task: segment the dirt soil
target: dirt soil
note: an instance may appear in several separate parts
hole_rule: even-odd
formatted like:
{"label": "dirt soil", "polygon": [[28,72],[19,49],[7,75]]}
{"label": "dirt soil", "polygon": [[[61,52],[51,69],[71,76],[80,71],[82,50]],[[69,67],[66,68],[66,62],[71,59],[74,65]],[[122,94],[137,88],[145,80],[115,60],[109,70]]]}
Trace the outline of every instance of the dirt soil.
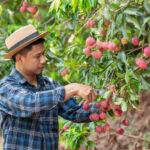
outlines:
{"label": "dirt soil", "polygon": [[[97,145],[99,147],[95,148],[91,148],[90,150],[150,150],[150,92],[144,92],[140,94],[140,104],[137,110],[129,111],[125,114],[122,115],[122,119],[121,117],[118,121],[115,119],[111,119],[107,120],[113,129],[117,129],[120,127],[121,123],[121,122],[125,117],[130,120],[130,126],[128,127],[121,126],[125,129],[125,131],[124,135],[119,135],[115,132],[113,130],[108,133],[100,134],[96,133],[91,137],[89,137],[89,139],[94,141]],[[64,150],[64,148],[65,144],[63,142],[61,146],[60,144],[59,150]],[[85,148],[84,146],[79,149],[81,150],[85,150]]]}

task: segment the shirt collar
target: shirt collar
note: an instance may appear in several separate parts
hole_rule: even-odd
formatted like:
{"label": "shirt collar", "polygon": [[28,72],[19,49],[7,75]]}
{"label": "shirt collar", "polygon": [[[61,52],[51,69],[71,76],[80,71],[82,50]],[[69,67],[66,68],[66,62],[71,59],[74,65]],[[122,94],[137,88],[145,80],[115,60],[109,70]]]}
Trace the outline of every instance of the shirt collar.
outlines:
{"label": "shirt collar", "polygon": [[[15,67],[14,66],[10,74],[10,75],[14,77],[12,78],[15,78],[19,83],[24,84],[27,82],[28,82],[26,78],[19,72],[17,71]],[[41,75],[37,75],[37,80],[38,84],[43,85],[44,85],[44,79],[42,75],[40,74]]]}

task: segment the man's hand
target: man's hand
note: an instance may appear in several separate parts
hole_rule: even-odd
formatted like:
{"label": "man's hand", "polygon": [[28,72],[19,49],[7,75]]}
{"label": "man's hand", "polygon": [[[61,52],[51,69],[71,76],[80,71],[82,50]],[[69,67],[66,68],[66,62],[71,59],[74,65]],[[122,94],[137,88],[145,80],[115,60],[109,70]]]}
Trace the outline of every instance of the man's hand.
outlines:
{"label": "man's hand", "polygon": [[65,96],[65,100],[66,100],[75,95],[83,98],[84,100],[85,98],[85,104],[86,104],[90,103],[96,100],[97,96],[97,92],[91,87],[90,86],[76,83],[71,83],[73,84],[69,84],[63,87],[65,87],[65,92],[66,92]]}

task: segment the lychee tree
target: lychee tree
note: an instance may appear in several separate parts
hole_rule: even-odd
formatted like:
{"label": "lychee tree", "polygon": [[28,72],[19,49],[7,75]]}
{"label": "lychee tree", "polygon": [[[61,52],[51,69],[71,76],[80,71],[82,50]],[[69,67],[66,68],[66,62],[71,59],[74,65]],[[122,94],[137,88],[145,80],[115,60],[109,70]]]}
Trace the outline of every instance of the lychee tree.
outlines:
{"label": "lychee tree", "polygon": [[[102,103],[101,107],[100,107],[103,112],[100,114],[94,114],[90,116],[91,121],[94,121],[95,130],[100,133],[101,131],[110,131],[111,125],[107,124],[107,117],[114,117],[112,116],[121,117],[127,110],[136,109],[139,102],[139,94],[141,90],[149,90],[150,86],[149,81],[149,53],[150,45],[149,47],[150,38],[149,33],[150,27],[149,6],[150,6],[149,2],[145,0],[146,1],[123,1],[125,2],[108,1],[100,5],[96,5],[95,9],[91,9],[90,15],[86,15],[86,10],[82,9],[85,14],[78,20],[78,30],[75,30],[68,40],[68,46],[64,50],[66,54],[63,66],[69,67],[71,71],[69,76],[64,77],[64,80],[71,82],[73,82],[73,75],[78,75],[76,79],[78,81],[92,86],[96,89],[105,89],[106,91],[104,95],[96,100]],[[67,138],[67,146],[72,147],[72,149],[76,149],[80,148],[81,138],[78,143],[77,136],[71,139],[68,137],[73,136],[71,131],[77,129],[73,123],[71,127],[65,135]],[[125,116],[121,118],[123,126],[128,126],[129,121]],[[74,5],[73,10],[75,13],[80,12],[81,14],[81,9]],[[124,134],[124,129],[120,128],[115,130],[120,135]],[[83,104],[83,108],[85,111],[89,110],[89,106]],[[91,146],[82,138],[83,142],[87,148]],[[63,2],[59,3],[60,11],[63,4]],[[79,26],[82,21],[82,26],[80,29]],[[59,8],[55,9],[60,13]],[[79,5],[81,1],[78,1]],[[83,137],[83,134],[79,135]],[[72,78],[72,81],[69,79]],[[72,3],[76,1],[72,1]]]}
{"label": "lychee tree", "polygon": [[[85,0],[56,0],[34,0],[22,1],[16,0],[15,2],[11,1],[5,1],[0,4],[0,37],[2,40],[0,41],[1,51],[0,55],[3,56],[6,52],[6,48],[4,45],[4,40],[10,33],[23,25],[31,23],[40,30],[49,30],[45,45],[47,49],[46,55],[47,59],[47,63],[43,75],[50,76],[58,81],[62,84],[77,82],[89,85],[96,89],[104,89],[105,91],[104,95],[99,95],[95,102],[97,107],[101,110],[101,114],[92,114],[90,118],[92,122],[85,124],[75,124],[67,121],[63,130],[63,135],[66,136],[66,147],[70,147],[72,149],[79,149],[83,143],[87,148],[96,146],[93,141],[86,140],[95,131],[99,133],[111,131],[112,130],[121,135],[125,133],[122,127],[115,129],[111,129],[111,123],[107,123],[107,119],[113,117],[121,120],[121,124],[125,127],[130,125],[128,118],[126,118],[124,114],[129,110],[137,108],[139,101],[139,94],[141,90],[149,90],[150,86],[149,77],[150,65],[149,67],[150,45],[150,0],[125,0],[121,1],[113,0]],[[0,75],[1,78],[10,72],[12,65],[12,61],[6,61],[1,58],[0,68],[2,71]],[[77,98],[86,112],[90,109],[90,105],[85,105],[84,100]]]}

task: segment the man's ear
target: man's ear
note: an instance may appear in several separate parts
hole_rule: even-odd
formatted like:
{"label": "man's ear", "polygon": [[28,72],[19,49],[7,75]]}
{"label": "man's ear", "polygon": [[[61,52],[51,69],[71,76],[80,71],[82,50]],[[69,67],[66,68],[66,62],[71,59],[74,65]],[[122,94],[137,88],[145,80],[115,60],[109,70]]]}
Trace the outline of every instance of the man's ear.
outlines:
{"label": "man's ear", "polygon": [[24,55],[18,54],[16,56],[16,62],[22,62],[23,56]]}

